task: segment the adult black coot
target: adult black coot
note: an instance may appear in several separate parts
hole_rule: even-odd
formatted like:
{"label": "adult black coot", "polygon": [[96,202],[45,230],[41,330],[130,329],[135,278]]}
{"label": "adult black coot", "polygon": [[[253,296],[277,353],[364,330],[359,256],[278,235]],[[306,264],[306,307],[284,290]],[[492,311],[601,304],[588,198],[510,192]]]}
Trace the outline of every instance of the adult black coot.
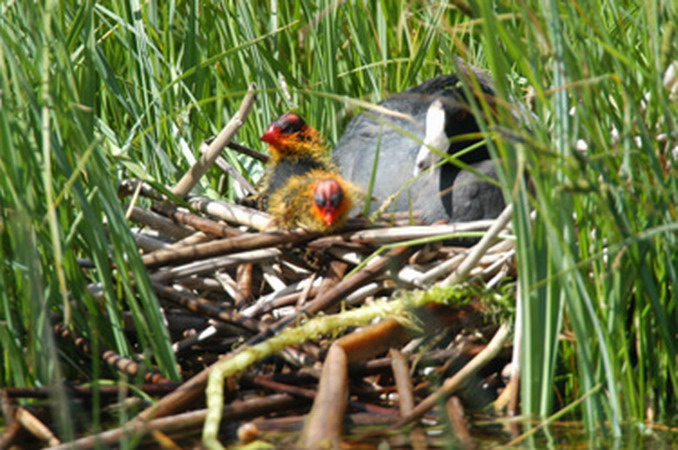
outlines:
{"label": "adult black coot", "polygon": [[[377,208],[392,195],[400,191],[390,211],[419,211],[423,220],[428,223],[443,219],[448,221],[457,222],[496,218],[505,206],[502,191],[497,185],[483,180],[473,171],[463,170],[450,163],[428,170],[438,158],[430,154],[427,146],[422,147],[422,142],[442,149],[452,156],[480,140],[477,135],[460,140],[449,138],[479,132],[479,127],[468,106],[459,74],[438,76],[378,103],[379,109],[363,112],[350,121],[333,154],[343,177],[367,191],[374,167],[375,176],[372,192],[372,211]],[[457,159],[467,164],[480,174],[496,179],[496,169],[486,147],[482,146],[458,155]],[[491,78],[479,70],[475,69],[468,73],[474,75],[487,99],[491,102],[493,91]],[[405,185],[421,172],[421,176],[403,189]]]}

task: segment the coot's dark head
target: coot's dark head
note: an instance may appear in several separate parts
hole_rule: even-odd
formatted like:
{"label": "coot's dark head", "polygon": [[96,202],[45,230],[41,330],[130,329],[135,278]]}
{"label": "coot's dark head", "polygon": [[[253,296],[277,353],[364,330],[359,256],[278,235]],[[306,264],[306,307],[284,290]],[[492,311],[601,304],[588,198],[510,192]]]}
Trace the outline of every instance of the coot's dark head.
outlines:
{"label": "coot's dark head", "polygon": [[[426,128],[424,141],[417,155],[414,170],[415,176],[435,165],[440,159],[440,154],[447,154],[454,155],[480,140],[477,136],[480,130],[475,118],[471,112],[469,106],[465,103],[463,95],[457,88],[454,93],[449,93],[434,100],[430,105],[426,114]],[[486,147],[483,146],[458,155],[459,159],[468,164],[487,159],[490,157]],[[467,134],[469,138],[463,138]]]}

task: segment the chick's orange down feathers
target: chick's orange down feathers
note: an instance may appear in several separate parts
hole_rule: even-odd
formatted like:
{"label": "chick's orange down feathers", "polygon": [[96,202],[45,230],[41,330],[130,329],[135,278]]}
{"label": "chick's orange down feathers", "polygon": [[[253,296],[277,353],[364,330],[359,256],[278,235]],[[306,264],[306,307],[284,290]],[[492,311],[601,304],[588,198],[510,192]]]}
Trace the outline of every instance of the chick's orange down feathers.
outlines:
{"label": "chick's orange down feathers", "polygon": [[261,140],[269,144],[270,158],[263,181],[264,187],[261,196],[261,208],[267,208],[269,197],[284,186],[291,177],[304,175],[313,170],[337,171],[318,132],[310,126],[298,115],[294,113],[286,113],[275,120],[261,137]]}
{"label": "chick's orange down feathers", "polygon": [[345,224],[356,198],[357,190],[352,184],[343,179],[335,172],[323,170],[314,170],[304,175],[291,177],[285,186],[272,194],[269,203],[269,211],[274,217],[275,225],[284,228],[304,227],[310,230],[326,233],[340,229]]}
{"label": "chick's orange down feathers", "polygon": [[311,158],[323,163],[330,163],[330,158],[326,147],[322,139],[316,129],[307,124],[302,117],[297,114],[289,112],[284,114],[276,119],[267,129],[265,133],[261,136],[261,140],[269,144],[269,151],[271,155],[270,165],[274,165],[283,160],[295,161],[301,159],[306,159]]}

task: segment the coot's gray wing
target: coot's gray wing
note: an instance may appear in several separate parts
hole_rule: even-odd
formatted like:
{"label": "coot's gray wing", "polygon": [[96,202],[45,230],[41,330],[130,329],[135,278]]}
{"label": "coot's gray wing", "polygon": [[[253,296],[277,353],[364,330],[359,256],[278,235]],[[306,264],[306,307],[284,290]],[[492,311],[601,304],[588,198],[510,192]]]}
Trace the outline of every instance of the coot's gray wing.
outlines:
{"label": "coot's gray wing", "polygon": [[[379,107],[394,111],[397,115],[386,114],[376,111],[365,111],[354,118],[348,125],[333,152],[333,157],[341,170],[341,175],[367,191],[372,173],[377,148],[379,152],[372,195],[375,199],[372,203],[372,210],[376,208],[391,195],[395,193],[412,178],[416,156],[425,133],[426,112],[432,101],[448,88],[455,87],[460,79],[455,75],[444,75],[429,80],[419,85],[397,94],[379,103]],[[400,211],[407,210],[411,203],[409,199],[416,196],[416,184],[400,194],[396,202],[396,209]],[[410,119],[401,118],[408,115]]]}

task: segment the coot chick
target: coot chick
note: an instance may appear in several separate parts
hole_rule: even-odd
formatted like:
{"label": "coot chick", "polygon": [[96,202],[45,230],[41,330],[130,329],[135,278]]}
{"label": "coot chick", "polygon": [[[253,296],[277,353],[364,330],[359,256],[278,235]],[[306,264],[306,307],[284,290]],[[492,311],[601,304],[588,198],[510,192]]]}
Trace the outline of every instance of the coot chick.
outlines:
{"label": "coot chick", "polygon": [[284,186],[272,193],[270,197],[268,210],[274,218],[274,225],[288,229],[296,227],[303,227],[313,231],[327,233],[335,231],[344,226],[356,199],[357,190],[352,184],[344,180],[334,171],[315,169],[304,174],[290,177]]}
{"label": "coot chick", "polygon": [[259,199],[260,207],[265,210],[268,206],[268,198],[275,192],[282,188],[291,177],[304,175],[313,170],[337,171],[331,159],[328,150],[318,132],[304,121],[302,117],[297,114],[289,112],[284,114],[275,120],[261,137],[261,140],[269,144],[270,157],[263,180],[263,188]]}

